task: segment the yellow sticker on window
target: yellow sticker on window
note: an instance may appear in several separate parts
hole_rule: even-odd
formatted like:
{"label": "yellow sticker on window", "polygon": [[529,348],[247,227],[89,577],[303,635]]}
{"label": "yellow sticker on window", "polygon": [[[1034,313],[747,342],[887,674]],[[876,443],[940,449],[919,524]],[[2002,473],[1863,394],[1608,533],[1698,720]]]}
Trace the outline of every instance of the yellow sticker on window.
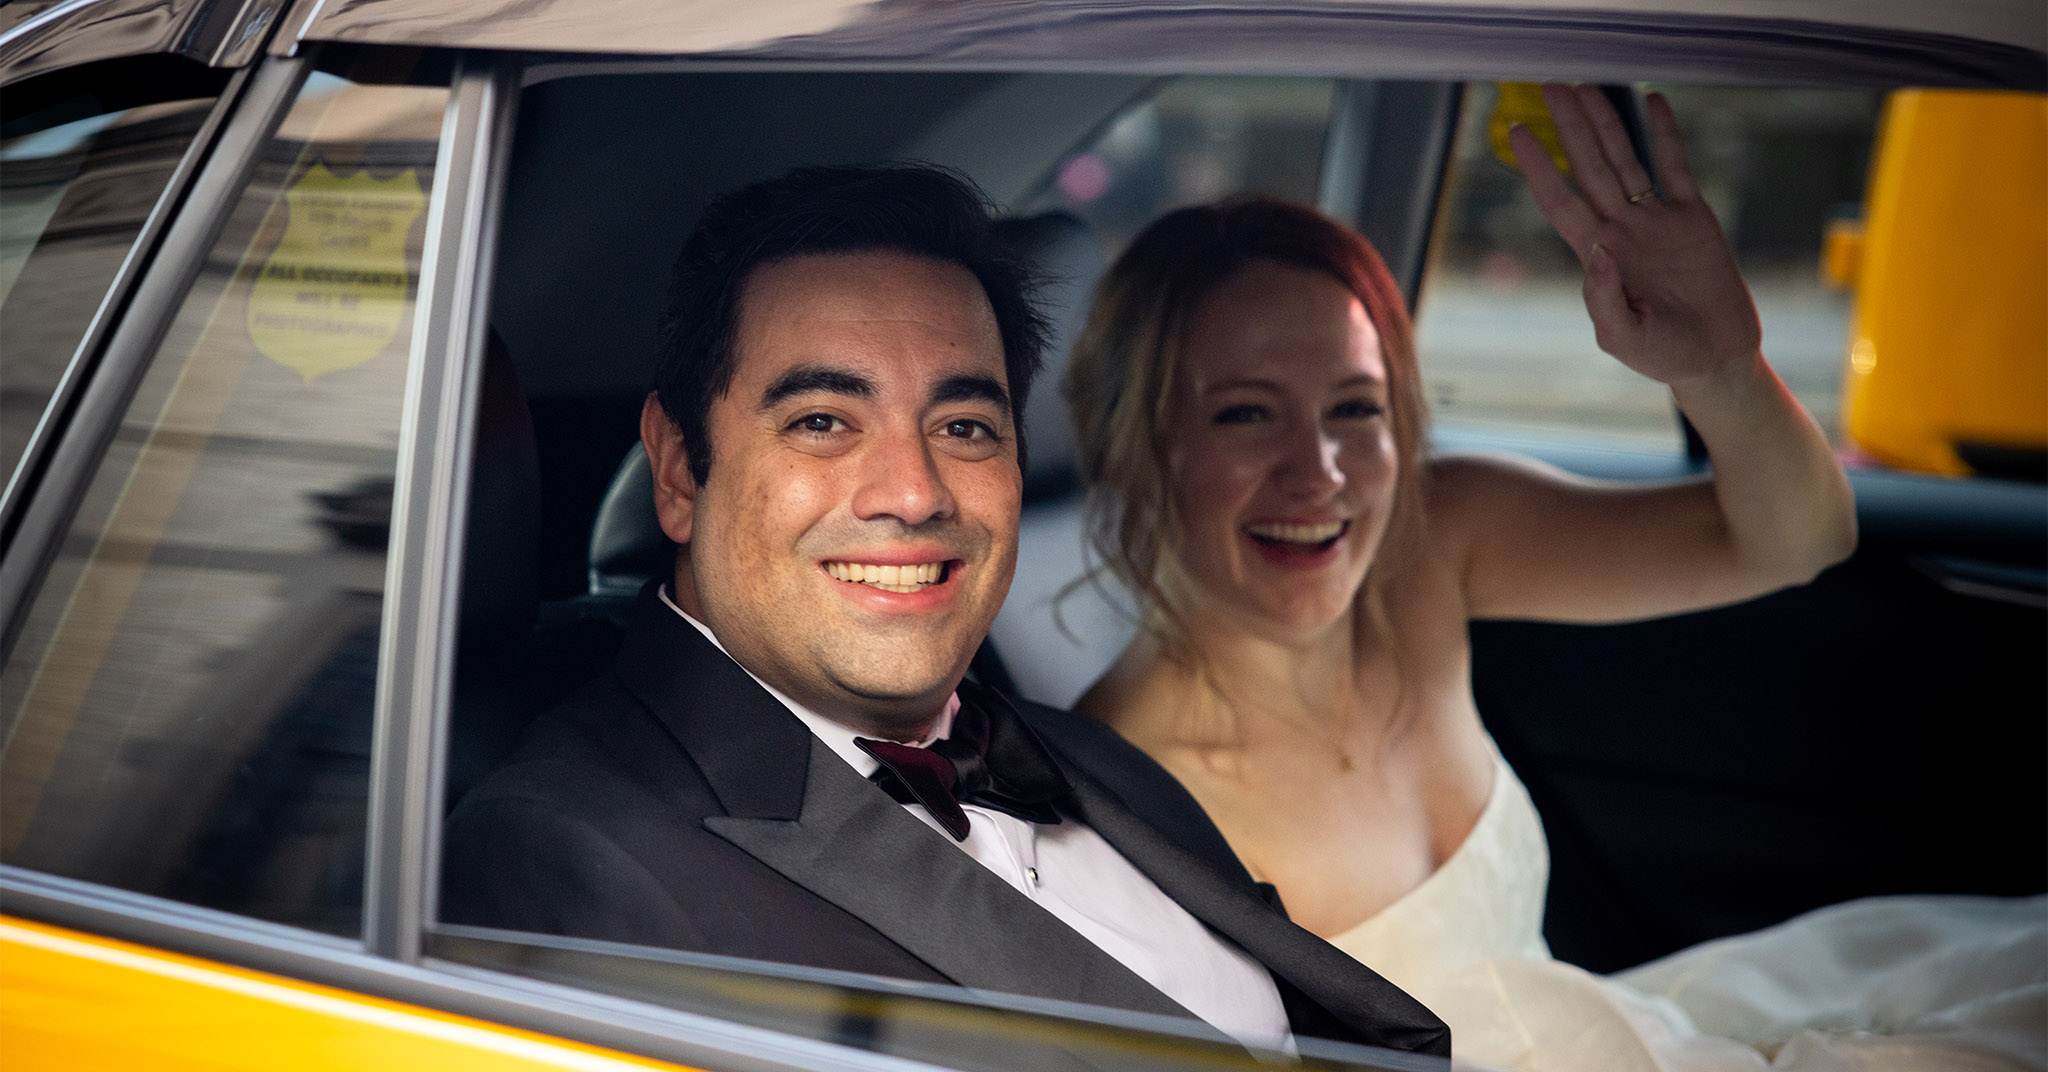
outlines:
{"label": "yellow sticker on window", "polygon": [[277,245],[261,267],[250,295],[247,318],[251,340],[260,353],[312,380],[315,376],[362,364],[384,350],[398,334],[408,310],[408,295],[414,282],[406,253],[407,237],[427,202],[415,170],[409,169],[383,180],[362,169],[343,177],[316,162],[286,193],[289,217]]}
{"label": "yellow sticker on window", "polygon": [[1493,153],[1498,160],[1512,170],[1519,166],[1507,138],[1512,127],[1518,124],[1527,127],[1544,147],[1560,171],[1569,174],[1570,166],[1563,149],[1561,139],[1543,96],[1541,85],[1536,83],[1499,83],[1493,108],[1488,118],[1488,140]]}

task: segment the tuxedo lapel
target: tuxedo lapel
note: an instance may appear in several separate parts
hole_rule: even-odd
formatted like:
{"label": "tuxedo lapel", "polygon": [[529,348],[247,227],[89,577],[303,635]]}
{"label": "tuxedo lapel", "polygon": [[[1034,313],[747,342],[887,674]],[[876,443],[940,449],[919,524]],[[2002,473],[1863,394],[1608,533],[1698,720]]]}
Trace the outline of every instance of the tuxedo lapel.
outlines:
{"label": "tuxedo lapel", "polygon": [[813,734],[741,667],[660,599],[656,585],[650,582],[633,610],[615,664],[622,682],[680,744],[729,815],[795,819],[802,800]]}
{"label": "tuxedo lapel", "polygon": [[1183,1017],[1189,1012],[932,830],[839,758],[741,668],[660,600],[650,586],[635,609],[617,663],[622,682],[655,714],[703,774],[727,814],[705,817],[704,827],[801,886],[850,913],[960,986]]}
{"label": "tuxedo lapel", "polygon": [[1283,998],[1289,988],[1321,1008],[1305,1011],[1288,1002],[1296,1030],[1312,1033],[1317,1011],[1335,1019],[1365,1043],[1403,1050],[1433,1052],[1448,1035],[1442,1022],[1412,997],[1333,946],[1276,913],[1254,887],[1231,882],[1209,864],[1166,839],[1084,771],[1068,767],[1075,791],[1069,801],[1078,819],[1087,823],[1171,898],[1191,914],[1265,965],[1282,984]]}
{"label": "tuxedo lapel", "polygon": [[789,878],[856,916],[959,985],[1183,1017],[1192,1014],[947,841],[813,739],[802,813],[794,820],[710,817],[704,826]]}

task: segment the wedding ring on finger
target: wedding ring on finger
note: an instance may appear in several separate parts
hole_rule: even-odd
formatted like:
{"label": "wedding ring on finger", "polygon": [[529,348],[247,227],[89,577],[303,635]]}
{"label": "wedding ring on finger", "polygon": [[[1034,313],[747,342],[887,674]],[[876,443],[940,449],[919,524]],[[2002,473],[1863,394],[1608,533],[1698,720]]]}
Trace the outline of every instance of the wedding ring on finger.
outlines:
{"label": "wedding ring on finger", "polygon": [[1631,204],[1638,204],[1644,201],[1652,198],[1655,194],[1654,188],[1647,188],[1640,192],[1627,197],[1627,202]]}

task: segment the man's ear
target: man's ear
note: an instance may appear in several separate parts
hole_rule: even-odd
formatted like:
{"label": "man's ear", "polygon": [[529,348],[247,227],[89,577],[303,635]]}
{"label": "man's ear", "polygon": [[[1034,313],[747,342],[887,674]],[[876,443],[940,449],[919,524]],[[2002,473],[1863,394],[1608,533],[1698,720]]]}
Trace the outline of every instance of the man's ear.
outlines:
{"label": "man's ear", "polygon": [[681,430],[668,416],[654,393],[650,392],[644,403],[640,424],[641,440],[649,461],[654,488],[654,507],[664,533],[677,544],[688,544],[691,538],[697,485],[692,475],[688,450]]}

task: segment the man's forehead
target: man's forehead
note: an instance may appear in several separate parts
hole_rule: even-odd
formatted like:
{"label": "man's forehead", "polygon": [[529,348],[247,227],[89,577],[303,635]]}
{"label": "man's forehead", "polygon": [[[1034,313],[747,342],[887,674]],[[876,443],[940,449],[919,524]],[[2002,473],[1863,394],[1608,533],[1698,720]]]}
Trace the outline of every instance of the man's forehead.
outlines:
{"label": "man's forehead", "polygon": [[[884,392],[883,386],[859,368],[820,362],[795,364],[784,369],[761,389],[759,407],[765,411],[789,399],[820,394],[877,401]],[[935,404],[966,401],[983,401],[1005,405],[1010,401],[1006,386],[998,375],[972,369],[948,370],[938,368],[930,370],[936,374],[910,386],[925,387],[923,401]]]}
{"label": "man's forehead", "polygon": [[756,394],[807,365],[867,377],[870,387],[931,385],[962,377],[982,377],[1008,384],[1001,335],[985,291],[970,270],[953,262],[892,251],[806,254],[761,265],[746,278],[736,310],[734,384],[748,383]]}

